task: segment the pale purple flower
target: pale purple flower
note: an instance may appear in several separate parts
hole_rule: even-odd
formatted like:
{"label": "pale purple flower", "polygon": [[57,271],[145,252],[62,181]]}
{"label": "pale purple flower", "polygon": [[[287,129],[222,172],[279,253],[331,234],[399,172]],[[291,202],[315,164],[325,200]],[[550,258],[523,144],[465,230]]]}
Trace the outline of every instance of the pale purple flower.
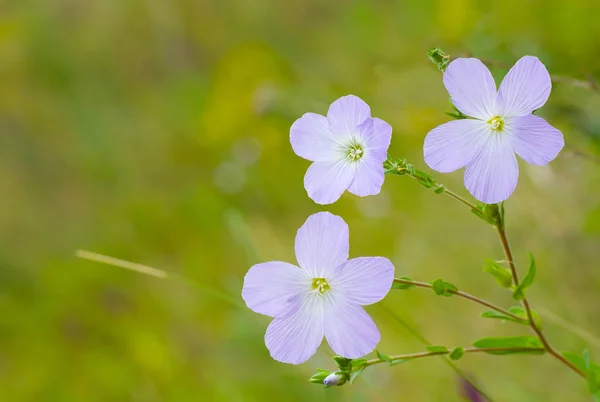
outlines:
{"label": "pale purple flower", "polygon": [[482,62],[474,58],[460,58],[451,62],[444,73],[443,81],[456,108],[471,118],[452,121],[444,124],[429,132],[425,140],[424,155],[426,163],[433,169],[444,173],[451,172],[466,166],[464,180],[466,188],[479,201],[490,204],[505,200],[513,193],[518,181],[518,166],[515,154],[527,162],[536,165],[546,165],[556,157],[565,144],[561,132],[547,123],[543,118],[533,115],[532,112],[544,105],[551,91],[551,79],[545,67],[536,57],[526,56],[518,60],[505,77],[498,91],[491,73]]}
{"label": "pale purple flower", "polygon": [[299,267],[285,262],[275,261],[254,265],[245,276],[242,296],[249,308],[258,313],[274,317],[267,329],[265,337],[266,345],[274,359],[285,363],[298,364],[305,362],[316,352],[324,336],[335,353],[346,358],[356,358],[364,356],[373,350],[380,339],[380,334],[375,324],[361,306],[378,302],[389,292],[393,281],[394,267],[388,259],[381,257],[362,257],[348,260],[349,246],[349,229],[342,218],[327,212],[320,212],[309,217],[297,233],[295,241],[295,251]]}
{"label": "pale purple flower", "polygon": [[307,113],[293,123],[290,130],[290,142],[295,153],[306,160],[313,161],[304,178],[304,185],[309,197],[319,204],[330,204],[337,201],[345,190],[359,196],[375,195],[380,192],[384,179],[383,163],[387,158],[387,150],[390,144],[392,127],[381,119],[371,117],[369,105],[354,95],[349,95],[340,98],[331,104],[326,117],[315,113]]}

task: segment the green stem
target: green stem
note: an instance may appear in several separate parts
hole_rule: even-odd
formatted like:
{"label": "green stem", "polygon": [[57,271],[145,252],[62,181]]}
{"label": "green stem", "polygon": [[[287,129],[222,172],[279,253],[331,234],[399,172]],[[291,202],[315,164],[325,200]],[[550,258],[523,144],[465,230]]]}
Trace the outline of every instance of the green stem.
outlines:
{"label": "green stem", "polygon": [[[582,377],[587,378],[586,374],[568,360],[551,345],[536,322],[533,317],[532,312],[528,299],[525,296],[521,301],[522,305],[526,312],[528,318],[529,324],[533,331],[542,343],[545,349],[548,353],[567,366]],[[519,282],[518,275],[511,250],[504,227],[503,216],[500,216],[501,221],[496,227],[504,252],[507,261],[509,265],[515,287],[519,287]]]}
{"label": "green stem", "polygon": [[[455,294],[455,295],[474,302],[511,317],[515,320],[528,324],[528,320],[518,316],[508,311],[489,302],[467,293],[459,290],[455,291],[450,289],[448,289],[449,292]],[[432,289],[433,287],[430,283],[408,280],[394,278],[394,282],[403,284],[412,285],[416,287],[427,288]]]}
{"label": "green stem", "polygon": [[[510,347],[506,348],[467,348],[463,349],[464,353],[475,353],[482,352],[486,353],[495,352],[542,352],[546,350],[543,348],[517,347]],[[451,350],[444,350],[446,351],[424,352],[409,354],[390,356],[391,361],[406,360],[410,360],[433,356],[444,355],[450,354]],[[377,358],[369,360],[365,363],[366,367],[376,364],[390,361]]]}
{"label": "green stem", "polygon": [[452,191],[449,190],[444,186],[440,184],[436,184],[436,189],[438,188],[442,188],[444,189],[443,193],[447,195],[453,199],[471,208],[472,209],[479,209],[476,205],[470,202],[464,198],[457,194]]}

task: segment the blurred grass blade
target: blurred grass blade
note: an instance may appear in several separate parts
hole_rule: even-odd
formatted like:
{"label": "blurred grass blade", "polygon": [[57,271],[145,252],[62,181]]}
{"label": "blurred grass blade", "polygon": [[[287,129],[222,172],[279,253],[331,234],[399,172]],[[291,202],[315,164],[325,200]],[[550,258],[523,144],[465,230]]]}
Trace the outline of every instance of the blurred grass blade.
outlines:
{"label": "blurred grass blade", "polygon": [[76,257],[110,265],[134,271],[140,273],[164,279],[168,277],[167,272],[154,268],[140,264],[131,262],[100,254],[84,250],[77,250],[75,253]]}
{"label": "blurred grass blade", "polygon": [[245,305],[233,295],[225,292],[182,277],[182,276],[144,265],[92,252],[84,250],[77,250],[75,253],[76,257],[97,262],[133,271],[162,279],[170,279],[198,289],[205,293],[222,300],[230,304],[240,308],[245,309]]}

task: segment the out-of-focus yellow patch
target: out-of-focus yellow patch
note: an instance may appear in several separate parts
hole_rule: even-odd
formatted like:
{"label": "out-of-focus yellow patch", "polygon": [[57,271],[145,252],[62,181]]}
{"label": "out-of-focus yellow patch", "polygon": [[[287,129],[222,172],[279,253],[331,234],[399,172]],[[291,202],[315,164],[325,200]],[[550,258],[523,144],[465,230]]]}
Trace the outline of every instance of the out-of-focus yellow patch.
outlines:
{"label": "out-of-focus yellow patch", "polygon": [[232,138],[246,136],[260,121],[270,102],[274,101],[279,87],[284,80],[284,63],[274,51],[261,44],[250,44],[236,47],[223,57],[216,67],[206,107],[201,116],[200,127],[198,131],[198,139],[203,142],[230,142]]}
{"label": "out-of-focus yellow patch", "polygon": [[464,37],[473,29],[477,21],[476,12],[476,4],[471,0],[455,0],[451,1],[443,0],[437,0],[437,24],[443,33],[444,41],[455,42],[460,40]]}

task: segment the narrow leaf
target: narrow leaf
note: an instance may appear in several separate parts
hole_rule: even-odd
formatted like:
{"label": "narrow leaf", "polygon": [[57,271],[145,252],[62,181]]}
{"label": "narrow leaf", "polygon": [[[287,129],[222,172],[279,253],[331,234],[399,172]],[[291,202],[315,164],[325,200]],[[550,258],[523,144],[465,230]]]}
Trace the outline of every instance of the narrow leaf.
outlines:
{"label": "narrow leaf", "polygon": [[586,365],[584,358],[579,354],[571,352],[566,351],[561,353],[567,360],[573,364],[578,368],[583,371],[587,373],[590,368],[594,373],[600,374],[600,365],[592,363]]}
{"label": "narrow leaf", "polygon": [[430,352],[440,352],[440,353],[449,351],[447,347],[443,346],[430,345],[425,348]]}
{"label": "narrow leaf", "polygon": [[500,355],[522,353],[544,354],[544,350],[525,350],[528,348],[532,349],[535,348],[543,348],[543,345],[539,339],[533,336],[516,336],[512,337],[488,337],[480,339],[474,342],[473,346],[480,348],[524,348],[524,349],[492,351],[486,353]]}
{"label": "narrow leaf", "polygon": [[535,277],[536,271],[535,261],[533,256],[531,253],[529,254],[530,260],[529,267],[525,277],[519,285],[515,290],[512,297],[516,300],[521,300],[525,297],[524,290],[531,286],[533,282]]}
{"label": "narrow leaf", "polygon": [[584,361],[587,374],[587,379],[589,392],[593,395],[598,395],[599,391],[599,387],[596,373],[593,371],[592,366],[591,357],[588,349],[583,351],[582,356]]}
{"label": "narrow leaf", "polygon": [[494,311],[486,311],[481,314],[482,319],[483,318],[487,318],[498,319],[515,322],[520,324],[527,325],[528,325],[528,322],[515,319],[513,317],[500,312]]}
{"label": "narrow leaf", "polygon": [[362,358],[360,359],[356,359],[352,360],[351,365],[351,367],[353,370],[367,363],[367,359]]}
{"label": "narrow leaf", "polygon": [[392,360],[389,355],[387,355],[383,354],[378,351],[376,351],[376,354],[379,359],[386,362],[391,362]]}
{"label": "narrow leaf", "polygon": [[508,288],[512,285],[513,278],[511,272],[494,261],[490,260],[486,260],[485,264],[482,268],[484,272],[488,273],[493,276],[500,286]]}
{"label": "narrow leaf", "polygon": [[435,183],[435,179],[430,175],[420,170],[414,169],[412,173],[414,178],[421,184],[425,187],[428,188],[432,187]]}
{"label": "narrow leaf", "polygon": [[362,365],[364,366],[361,366],[352,372],[350,376],[349,382],[351,385],[354,381],[362,372],[366,367],[366,365]]}
{"label": "narrow leaf", "polygon": [[472,208],[471,211],[473,213],[490,224],[495,226],[496,222],[492,220],[490,220],[488,216],[479,208]]}
{"label": "narrow leaf", "polygon": [[391,366],[404,363],[409,361],[412,359],[396,359],[389,362],[390,367]]}
{"label": "narrow leaf", "polygon": [[[520,317],[528,320],[528,318],[527,314],[523,308],[524,307],[518,306],[513,306],[508,309],[508,311]],[[539,315],[536,311],[532,310],[530,310],[534,321],[536,324],[538,328],[542,329],[542,324],[541,319]]]}

